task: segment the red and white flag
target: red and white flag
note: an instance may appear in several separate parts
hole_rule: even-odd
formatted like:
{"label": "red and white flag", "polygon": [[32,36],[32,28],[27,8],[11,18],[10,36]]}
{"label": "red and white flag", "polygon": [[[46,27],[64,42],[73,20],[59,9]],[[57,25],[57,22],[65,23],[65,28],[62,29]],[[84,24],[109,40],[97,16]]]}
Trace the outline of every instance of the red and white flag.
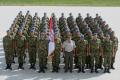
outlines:
{"label": "red and white flag", "polygon": [[48,51],[48,56],[52,53],[54,53],[52,52],[56,49],[55,48],[54,36],[53,23],[52,16],[50,19],[49,25],[50,29],[49,27],[50,31],[49,29],[49,38]]}

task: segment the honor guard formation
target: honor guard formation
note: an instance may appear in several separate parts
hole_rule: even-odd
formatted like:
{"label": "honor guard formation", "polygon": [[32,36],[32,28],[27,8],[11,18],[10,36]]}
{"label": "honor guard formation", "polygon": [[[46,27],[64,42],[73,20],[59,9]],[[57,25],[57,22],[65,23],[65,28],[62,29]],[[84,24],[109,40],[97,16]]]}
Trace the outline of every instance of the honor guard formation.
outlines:
{"label": "honor guard formation", "polygon": [[[118,49],[118,39],[115,34],[115,33],[109,26],[102,18],[99,14],[96,14],[96,17],[94,18],[88,13],[87,13],[85,18],[82,17],[80,13],[78,13],[78,17],[76,18],[71,14],[73,13],[69,13],[69,17],[66,18],[62,12],[59,21],[54,13],[51,14],[53,31],[54,31],[54,38],[55,48],[54,52],[49,55],[48,54],[49,35],[50,29],[50,18],[47,17],[47,13],[44,13],[44,17],[40,18],[37,13],[32,17],[29,10],[24,16],[22,12],[21,10],[15,18],[11,26],[7,32],[6,36],[4,36],[3,41],[4,53],[5,51],[6,68],[4,69],[8,69],[12,70],[12,65],[18,63],[18,69],[23,69],[24,71],[24,65],[27,65],[26,60],[27,57],[29,60],[30,67],[28,68],[31,69],[36,70],[36,64],[38,61],[39,69],[39,73],[43,72],[44,73],[46,72],[48,68],[47,63],[48,65],[48,57],[50,57],[52,62],[52,72],[59,72],[61,68],[60,65],[61,60],[60,57],[62,53],[62,57],[64,60],[63,65],[64,63],[64,72],[66,73],[69,71],[71,74],[73,71],[73,69],[77,69],[77,72],[80,73],[80,72],[85,73],[87,68],[91,73],[96,72],[94,73],[99,73],[98,69],[103,70],[104,73],[110,73],[110,69],[115,69],[113,65],[114,65],[116,53]],[[14,60],[15,58],[19,60]]]}

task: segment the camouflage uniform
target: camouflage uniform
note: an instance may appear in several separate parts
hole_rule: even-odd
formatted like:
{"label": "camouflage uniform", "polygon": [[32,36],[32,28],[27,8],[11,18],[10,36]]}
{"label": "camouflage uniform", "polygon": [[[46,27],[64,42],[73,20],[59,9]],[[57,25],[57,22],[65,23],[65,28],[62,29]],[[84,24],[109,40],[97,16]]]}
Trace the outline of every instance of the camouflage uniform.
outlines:
{"label": "camouflage uniform", "polygon": [[105,38],[104,43],[104,68],[105,68],[104,72],[108,72],[109,74],[109,70],[111,66],[111,58],[112,54],[113,44],[111,40],[106,40]]}
{"label": "camouflage uniform", "polygon": [[118,38],[114,36],[112,36],[111,39],[113,43],[113,50],[112,48],[113,52],[112,50],[113,54],[112,52],[111,64],[111,69],[115,69],[113,65],[115,61],[116,51],[117,53],[118,47]]}
{"label": "camouflage uniform", "polygon": [[46,65],[47,53],[46,55],[47,51],[48,42],[46,42],[45,38],[41,39],[39,38],[37,42],[38,47],[37,45],[38,49],[38,54],[39,64],[40,70],[39,68],[39,73],[42,72],[44,73],[46,71],[44,69]]}
{"label": "camouflage uniform", "polygon": [[26,44],[25,46],[26,42],[26,37],[23,35],[19,36],[21,35],[19,35],[15,37],[16,49],[17,47],[16,51],[17,49],[18,59],[19,67],[17,68],[24,69],[23,66],[24,60],[25,48]]}
{"label": "camouflage uniform", "polygon": [[58,72],[60,62],[60,58],[61,46],[61,41],[58,37],[55,41],[55,51],[54,51],[52,60],[53,72]]}
{"label": "camouflage uniform", "polygon": [[91,31],[86,33],[88,34],[86,35],[85,36],[85,40],[89,41],[88,42],[87,46],[88,48],[87,52],[88,50],[87,54],[88,53],[86,56],[86,69],[90,69],[91,67],[91,61],[90,48],[91,45],[90,42],[92,38],[92,32]]}
{"label": "camouflage uniform", "polygon": [[36,55],[37,47],[36,49],[37,45],[37,36],[33,35],[34,36],[31,35],[29,36],[27,42],[28,40],[28,47],[29,59],[30,65],[31,63],[30,69],[35,69],[36,59]]}
{"label": "camouflage uniform", "polygon": [[[99,62],[100,48],[101,43],[100,39],[97,38],[96,40],[92,39],[91,39],[90,43],[90,47],[91,59],[91,74],[93,71],[94,66],[96,66],[95,67],[95,71],[97,74],[98,70],[97,72]],[[94,64],[94,60],[95,61],[95,65]]]}
{"label": "camouflage uniform", "polygon": [[4,37],[3,40],[3,45],[5,53],[5,58],[7,66],[6,69],[12,69],[11,66],[11,65],[13,61],[13,54],[14,56],[13,51],[13,37],[9,35],[8,35]]}
{"label": "camouflage uniform", "polygon": [[73,39],[75,42],[76,47],[75,52],[74,61],[75,65],[75,69],[78,68],[78,59],[77,52],[80,50],[76,48],[79,46],[79,43],[78,43],[80,39],[81,38],[77,35],[73,35]]}
{"label": "camouflage uniform", "polygon": [[84,74],[85,70],[84,72],[85,63],[85,59],[87,54],[86,55],[87,50],[86,52],[87,48],[87,44],[88,44],[87,40],[82,39],[84,40],[79,40],[77,44],[80,44],[78,45],[77,46],[77,50],[78,62],[79,68],[78,72],[82,71]]}

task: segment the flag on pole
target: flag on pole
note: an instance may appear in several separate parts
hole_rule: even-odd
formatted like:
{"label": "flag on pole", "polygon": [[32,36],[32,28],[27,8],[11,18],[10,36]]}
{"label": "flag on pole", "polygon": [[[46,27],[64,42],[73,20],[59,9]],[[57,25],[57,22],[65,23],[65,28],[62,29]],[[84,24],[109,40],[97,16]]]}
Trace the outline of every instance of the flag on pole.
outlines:
{"label": "flag on pole", "polygon": [[49,29],[49,38],[48,51],[48,56],[52,53],[54,53],[52,52],[56,49],[55,48],[54,36],[53,23],[52,16],[50,19],[49,25],[50,29],[49,27],[50,31]]}

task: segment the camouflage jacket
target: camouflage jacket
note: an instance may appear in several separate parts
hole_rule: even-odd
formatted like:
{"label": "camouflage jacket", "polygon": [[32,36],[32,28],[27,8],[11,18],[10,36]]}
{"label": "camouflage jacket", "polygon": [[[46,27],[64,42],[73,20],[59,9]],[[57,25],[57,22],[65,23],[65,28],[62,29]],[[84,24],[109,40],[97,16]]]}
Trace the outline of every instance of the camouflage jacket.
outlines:
{"label": "camouflage jacket", "polygon": [[9,50],[13,50],[13,37],[11,36],[5,36],[3,39],[3,46],[5,51]]}

